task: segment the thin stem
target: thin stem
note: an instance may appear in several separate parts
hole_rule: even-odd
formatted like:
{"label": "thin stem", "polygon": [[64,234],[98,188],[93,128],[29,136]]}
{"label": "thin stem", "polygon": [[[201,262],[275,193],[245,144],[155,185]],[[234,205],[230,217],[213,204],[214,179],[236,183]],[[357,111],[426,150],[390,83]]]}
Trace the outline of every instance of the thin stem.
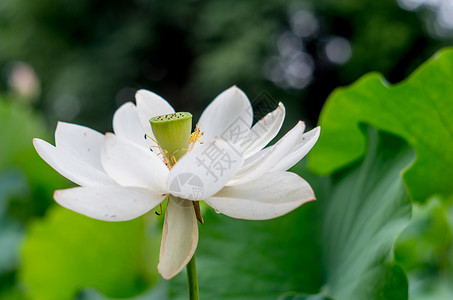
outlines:
{"label": "thin stem", "polygon": [[187,272],[187,276],[189,295],[189,300],[199,300],[199,295],[198,284],[196,266],[195,253],[192,258],[189,262],[186,267]]}

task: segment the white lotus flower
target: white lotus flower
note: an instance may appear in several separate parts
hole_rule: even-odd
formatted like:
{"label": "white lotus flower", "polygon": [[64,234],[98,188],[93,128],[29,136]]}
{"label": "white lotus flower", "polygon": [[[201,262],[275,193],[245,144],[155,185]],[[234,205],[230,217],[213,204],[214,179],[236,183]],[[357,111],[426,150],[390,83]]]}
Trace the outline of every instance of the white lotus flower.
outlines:
{"label": "white lotus flower", "polygon": [[218,212],[234,218],[254,220],[270,219],[286,214],[308,201],[316,199],[312,189],[303,178],[286,170],[302,159],[313,146],[319,137],[320,127],[304,134],[304,123],[300,122],[273,146],[263,149],[279,132],[285,116],[285,109],[281,102],[276,110],[268,114],[251,128],[253,118],[251,104],[246,95],[235,86],[221,93],[205,110],[198,121],[202,142],[192,135],[191,149],[180,149],[186,154],[172,166],[154,142],[155,136],[148,121],[153,117],[174,113],[173,109],[164,99],[149,91],[139,90],[136,95],[136,105],[130,102],[123,105],[117,110],[113,118],[114,133],[103,134],[83,126],[59,122],[56,130],[54,146],[40,139],[33,140],[36,150],[45,161],[62,175],[80,186],[55,192],[54,199],[62,206],[92,218],[108,221],[123,221],[136,218],[148,212],[160,204],[169,196],[166,210],[158,269],[165,280],[177,275],[193,256],[198,242],[197,201],[203,200]]}

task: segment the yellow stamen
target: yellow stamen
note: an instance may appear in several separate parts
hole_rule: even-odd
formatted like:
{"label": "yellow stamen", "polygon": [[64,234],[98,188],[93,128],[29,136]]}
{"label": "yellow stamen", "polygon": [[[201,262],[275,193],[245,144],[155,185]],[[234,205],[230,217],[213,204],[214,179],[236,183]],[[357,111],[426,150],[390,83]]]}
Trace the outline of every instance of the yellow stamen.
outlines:
{"label": "yellow stamen", "polygon": [[163,161],[170,170],[174,164],[176,164],[177,160],[175,154],[180,151],[186,151],[188,152],[192,150],[196,142],[205,143],[199,139],[203,136],[204,132],[201,132],[199,123],[197,124],[195,129],[193,133],[191,134],[189,142],[189,149],[183,149],[185,148],[178,149],[171,154],[169,159],[167,156],[168,152],[168,151],[162,148],[159,144],[154,138],[147,134],[145,134],[145,139],[150,139],[157,145],[155,146],[150,146],[150,147],[159,149],[159,153],[157,153],[158,156],[161,155]]}
{"label": "yellow stamen", "polygon": [[203,136],[204,132],[201,132],[200,127],[201,126],[197,123],[196,127],[193,133],[191,134],[189,142],[190,146],[188,151],[191,151],[193,148],[196,142],[199,141],[201,145],[202,144],[205,143],[199,139]]}

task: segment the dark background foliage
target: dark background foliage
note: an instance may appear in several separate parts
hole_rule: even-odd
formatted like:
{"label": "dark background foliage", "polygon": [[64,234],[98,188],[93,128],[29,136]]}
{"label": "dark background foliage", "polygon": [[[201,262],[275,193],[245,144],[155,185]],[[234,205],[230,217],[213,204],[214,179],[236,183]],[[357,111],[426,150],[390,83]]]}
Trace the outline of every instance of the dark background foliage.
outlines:
{"label": "dark background foliage", "polygon": [[[151,288],[143,297],[165,299],[159,292],[178,300],[187,298],[183,273],[171,283],[159,281],[156,269],[161,219],[146,216],[130,223],[116,224],[97,222],[53,205],[52,192],[71,185],[43,162],[32,148],[31,139],[36,136],[53,142],[52,133],[58,120],[85,125],[103,132],[112,130],[111,117],[120,104],[133,100],[136,90],[143,88],[159,93],[179,111],[190,111],[197,117],[208,103],[223,90],[236,84],[253,100],[268,96],[285,104],[288,110],[283,133],[298,120],[305,120],[309,128],[317,125],[320,112],[329,94],[337,87],[349,85],[368,72],[377,71],[390,83],[398,83],[440,49],[453,43],[453,9],[449,1],[405,0],[272,0],[268,1],[198,0],[169,1],[157,0],[106,1],[102,0],[0,0],[0,194],[0,298],[15,300],[50,298],[104,300],[109,297],[132,296]],[[331,206],[329,201],[364,203],[363,209],[372,215],[376,204],[382,204],[382,198],[358,194],[363,197],[341,197],[352,186],[359,186],[366,181],[371,190],[386,191],[386,180],[369,183],[357,170],[373,178],[377,174],[403,186],[400,177],[404,163],[392,169],[383,164],[412,147],[419,136],[397,133],[398,126],[382,121],[371,125],[406,139],[401,141],[380,132],[369,139],[379,151],[366,147],[366,137],[338,124],[364,122],[363,116],[348,117],[366,106],[353,88],[342,90],[334,96],[323,127],[337,129],[340,135],[363,140],[363,148],[333,147],[334,137],[323,140],[325,149],[333,149],[330,154],[320,151],[317,158],[318,173],[329,173],[327,178],[312,175],[300,164],[295,170],[312,184],[320,201],[312,203],[281,219],[258,223],[233,220],[208,211],[205,218],[212,224],[202,228],[199,252],[203,294],[226,299],[261,299],[281,294],[281,299],[320,299],[326,295],[348,300],[337,278],[330,273],[336,265],[324,265],[322,254],[341,260],[347,255],[336,257],[335,248],[360,251],[375,243],[368,240],[350,239],[363,243],[335,243],[333,248],[321,234],[343,223],[341,208],[328,219],[322,209]],[[379,274],[368,277],[355,276],[356,269],[345,270],[345,275],[356,277],[352,289],[369,279],[366,292],[375,294],[375,299],[396,291],[395,300],[412,293],[411,299],[430,299],[432,289],[440,299],[451,296],[453,218],[450,198],[423,199],[425,203],[411,204],[414,212],[409,228],[400,235],[398,248],[392,243],[409,218],[407,196],[403,193],[385,199],[384,204],[398,203],[405,209],[401,216],[385,216],[368,226],[382,228],[392,222],[401,222],[385,232],[384,244],[375,259],[363,255],[358,269],[375,264]],[[433,67],[426,79],[433,95],[442,95],[440,103],[448,107],[450,90],[442,79],[448,75],[450,55]],[[405,96],[383,86],[357,85],[359,92],[367,91],[372,103],[374,93],[387,96],[387,101],[397,105]],[[369,219],[351,218],[351,228],[364,228]],[[376,115],[385,116],[385,107],[379,107],[366,116],[370,124]],[[336,154],[347,155],[359,153],[346,163],[335,161]],[[414,94],[420,84],[405,86],[413,97],[408,106],[418,101]],[[406,118],[425,114],[401,106]],[[447,151],[451,141],[439,134],[431,142],[444,141]],[[323,295],[305,295],[323,292],[326,284],[332,289]],[[222,289],[206,287],[213,279]],[[339,164],[327,171],[322,166],[333,162]],[[225,282],[225,277],[240,278],[241,284],[231,281]],[[350,104],[346,110],[341,107],[343,96]],[[387,155],[376,172],[381,153]],[[369,167],[357,157],[368,157]],[[104,273],[107,264],[113,271]],[[426,193],[439,192],[434,187]],[[351,168],[343,170],[354,159]]]}
{"label": "dark background foliage", "polygon": [[101,131],[111,130],[111,117],[115,109],[124,102],[133,100],[134,92],[141,87],[152,90],[167,99],[179,110],[197,113],[219,93],[235,83],[253,99],[265,91],[291,108],[290,115],[293,119],[304,119],[314,126],[325,99],[335,87],[351,83],[366,72],[381,71],[389,81],[396,82],[408,75],[414,68],[444,45],[451,43],[451,32],[441,27],[432,29],[429,25],[435,22],[435,6],[408,7],[412,0],[392,0],[374,1],[370,0],[268,1],[219,1],[154,1],[136,0],[132,1],[48,0],[31,1],[21,0],[3,0],[0,4],[0,65],[2,72],[1,90],[10,91],[8,84],[16,61],[24,62],[33,67],[40,81],[40,93],[36,95],[35,108],[45,113],[51,127],[58,120],[73,122],[93,127]]}

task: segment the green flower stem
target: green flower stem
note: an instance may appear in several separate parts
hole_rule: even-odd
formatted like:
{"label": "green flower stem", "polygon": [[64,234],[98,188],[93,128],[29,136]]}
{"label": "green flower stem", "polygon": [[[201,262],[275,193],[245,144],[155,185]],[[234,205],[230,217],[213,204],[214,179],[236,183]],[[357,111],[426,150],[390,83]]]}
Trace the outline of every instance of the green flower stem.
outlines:
{"label": "green flower stem", "polygon": [[[166,163],[170,167],[188,151],[190,141],[192,126],[192,114],[185,112],[175,113],[154,117],[149,120],[153,133],[159,145],[167,159]],[[199,300],[198,282],[197,277],[195,254],[186,266],[187,274],[189,297],[190,300]],[[198,220],[203,223],[201,216],[198,202],[194,202],[194,208]]]}
{"label": "green flower stem", "polygon": [[189,262],[186,267],[188,284],[189,298],[191,300],[199,300],[199,293],[197,275],[196,266],[195,253],[192,258]]}

